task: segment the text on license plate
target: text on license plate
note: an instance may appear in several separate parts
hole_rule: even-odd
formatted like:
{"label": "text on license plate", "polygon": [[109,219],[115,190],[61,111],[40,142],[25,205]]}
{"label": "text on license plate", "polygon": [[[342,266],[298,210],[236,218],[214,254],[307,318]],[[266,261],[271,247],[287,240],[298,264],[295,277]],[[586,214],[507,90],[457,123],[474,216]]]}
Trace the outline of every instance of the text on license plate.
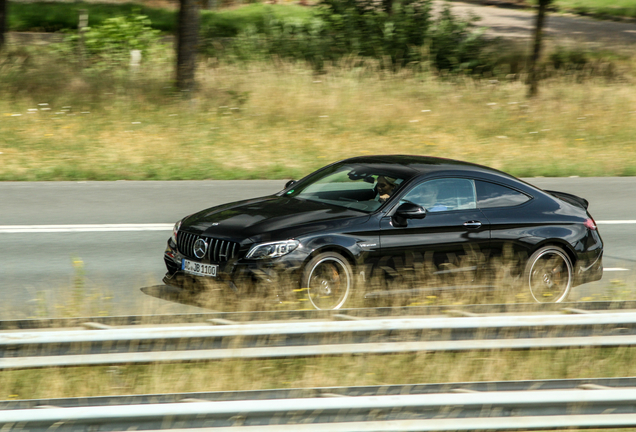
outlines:
{"label": "text on license plate", "polygon": [[217,273],[218,265],[205,264],[201,263],[194,262],[184,259],[182,261],[182,270],[186,273],[199,276],[203,276],[216,277]]}

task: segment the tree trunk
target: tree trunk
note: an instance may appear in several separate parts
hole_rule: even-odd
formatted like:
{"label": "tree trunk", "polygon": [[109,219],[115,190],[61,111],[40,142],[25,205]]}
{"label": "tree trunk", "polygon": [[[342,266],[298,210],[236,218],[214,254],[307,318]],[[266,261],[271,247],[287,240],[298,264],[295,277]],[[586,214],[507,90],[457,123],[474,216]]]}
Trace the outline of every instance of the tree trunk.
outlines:
{"label": "tree trunk", "polygon": [[194,89],[197,52],[198,46],[199,16],[199,5],[197,0],[180,0],[180,9],[178,21],[176,82],[178,89],[185,91],[190,91]]}
{"label": "tree trunk", "polygon": [[392,13],[393,4],[393,0],[382,0],[382,6],[384,11],[389,15],[393,14]]}
{"label": "tree trunk", "polygon": [[545,18],[545,13],[548,6],[553,0],[539,0],[539,5],[534,34],[534,44],[533,51],[530,62],[528,85],[529,83],[528,97],[535,97],[538,93],[538,63],[540,56],[542,45],[543,30]]}
{"label": "tree trunk", "polygon": [[0,0],[0,49],[1,51],[5,43],[5,37],[7,17],[7,0]]}

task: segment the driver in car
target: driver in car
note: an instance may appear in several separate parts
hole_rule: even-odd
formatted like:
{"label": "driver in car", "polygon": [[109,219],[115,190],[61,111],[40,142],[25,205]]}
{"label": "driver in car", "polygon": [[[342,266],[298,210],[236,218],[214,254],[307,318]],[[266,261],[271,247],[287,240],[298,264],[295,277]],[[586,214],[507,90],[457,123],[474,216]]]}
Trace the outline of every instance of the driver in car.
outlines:
{"label": "driver in car", "polygon": [[385,176],[378,176],[377,179],[376,188],[378,195],[376,199],[380,202],[385,202],[392,194],[397,187],[396,183],[396,179],[391,177]]}
{"label": "driver in car", "polygon": [[443,211],[447,210],[447,207],[439,202],[438,201],[438,197],[439,189],[438,185],[434,182],[426,182],[420,186],[417,190],[419,194],[418,198],[417,203],[425,208],[430,212]]}

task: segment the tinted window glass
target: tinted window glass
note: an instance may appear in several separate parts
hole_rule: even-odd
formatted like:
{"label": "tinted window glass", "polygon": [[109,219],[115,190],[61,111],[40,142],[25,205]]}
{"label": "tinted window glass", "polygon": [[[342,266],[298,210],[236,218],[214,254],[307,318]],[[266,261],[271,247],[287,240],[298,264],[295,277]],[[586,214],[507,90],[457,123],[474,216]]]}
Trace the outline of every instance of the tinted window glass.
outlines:
{"label": "tinted window glass", "polygon": [[402,198],[402,202],[409,201],[419,205],[425,208],[430,212],[470,209],[476,208],[475,191],[473,180],[454,178],[448,178],[446,179],[438,179],[426,181],[416,186]]}
{"label": "tinted window glass", "polygon": [[398,190],[404,179],[396,177],[391,173],[360,165],[338,165],[322,171],[308,179],[294,186],[285,195],[301,199],[319,202],[344,207],[369,213],[376,210]]}
{"label": "tinted window glass", "polygon": [[529,200],[531,198],[522,193],[501,185],[487,182],[478,181],[476,182],[478,199],[477,204],[479,208],[507,207],[519,205]]}

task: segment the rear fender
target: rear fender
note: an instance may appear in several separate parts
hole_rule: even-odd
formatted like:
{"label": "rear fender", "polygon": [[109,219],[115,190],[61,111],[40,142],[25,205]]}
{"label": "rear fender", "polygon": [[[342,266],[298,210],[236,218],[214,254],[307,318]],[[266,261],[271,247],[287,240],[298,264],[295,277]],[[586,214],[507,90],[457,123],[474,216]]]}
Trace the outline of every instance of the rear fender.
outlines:
{"label": "rear fender", "polygon": [[567,254],[570,259],[574,269],[576,267],[577,259],[577,255],[571,244],[566,242],[561,239],[555,238],[551,238],[545,239],[545,238],[535,244],[533,249],[529,255],[529,256],[537,250],[545,246],[556,246],[564,250]]}

